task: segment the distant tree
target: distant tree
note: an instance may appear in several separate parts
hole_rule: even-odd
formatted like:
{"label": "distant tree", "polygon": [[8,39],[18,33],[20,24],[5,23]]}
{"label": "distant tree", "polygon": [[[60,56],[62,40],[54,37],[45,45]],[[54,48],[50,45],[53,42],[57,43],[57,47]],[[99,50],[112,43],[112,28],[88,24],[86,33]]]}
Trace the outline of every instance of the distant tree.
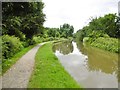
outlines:
{"label": "distant tree", "polygon": [[73,36],[74,28],[75,27],[68,25],[70,24],[62,24],[64,25],[60,26],[60,32],[63,37],[67,38],[68,37],[72,37]]}
{"label": "distant tree", "polygon": [[84,37],[91,37],[92,39],[94,38],[103,37],[107,37],[111,36],[109,37],[119,38],[120,36],[120,25],[119,21],[120,23],[120,19],[117,15],[116,17],[116,14],[108,14],[102,17],[96,18],[92,18],[88,25],[82,28],[81,30],[77,31],[75,36],[77,39],[82,41]]}

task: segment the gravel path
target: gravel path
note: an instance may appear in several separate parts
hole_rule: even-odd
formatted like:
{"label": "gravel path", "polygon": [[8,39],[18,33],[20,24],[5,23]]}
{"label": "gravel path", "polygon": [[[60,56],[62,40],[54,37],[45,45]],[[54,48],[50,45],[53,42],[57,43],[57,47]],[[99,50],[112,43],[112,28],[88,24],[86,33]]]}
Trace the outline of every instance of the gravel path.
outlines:
{"label": "gravel path", "polygon": [[2,80],[2,88],[27,88],[27,85],[30,77],[33,70],[35,59],[34,60],[35,56],[35,55],[40,46],[44,44],[43,42],[42,44],[40,44],[36,46],[27,53],[19,60],[2,76],[2,78],[0,78],[0,83]]}

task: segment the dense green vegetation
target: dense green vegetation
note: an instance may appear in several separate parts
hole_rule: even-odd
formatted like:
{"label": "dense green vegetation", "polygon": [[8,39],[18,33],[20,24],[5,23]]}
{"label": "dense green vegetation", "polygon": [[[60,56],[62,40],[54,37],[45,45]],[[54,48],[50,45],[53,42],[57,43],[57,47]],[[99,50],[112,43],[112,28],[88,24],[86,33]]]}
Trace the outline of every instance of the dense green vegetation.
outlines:
{"label": "dense green vegetation", "polygon": [[48,37],[52,37],[57,38],[55,37],[60,38],[66,38],[73,37],[74,27],[71,25],[64,23],[66,24],[60,25],[60,28],[45,28],[45,36]]}
{"label": "dense green vegetation", "polygon": [[2,36],[2,41],[3,39],[2,44],[2,57],[3,55],[2,59],[3,57],[3,61],[4,63],[5,59],[12,57],[15,53],[19,52],[23,47],[22,43],[20,42],[19,38],[12,36],[11,36],[6,35]]}
{"label": "dense green vegetation", "polygon": [[39,32],[42,32],[43,23],[45,20],[45,16],[42,11],[42,10],[44,6],[45,5],[41,2],[3,2],[2,5],[2,15],[3,13],[2,22],[3,26],[2,24],[3,29],[2,27],[3,31],[2,34],[14,35],[18,37],[22,40],[26,39],[30,39],[36,34]]}
{"label": "dense green vegetation", "polygon": [[[43,10],[44,6],[44,4],[41,0],[40,2],[2,2],[2,37],[1,35],[2,43],[2,63],[14,62],[15,61],[11,59],[14,55],[18,53],[25,48],[38,43],[55,40],[59,40],[61,38],[66,38],[71,39],[74,30],[73,26],[71,26],[68,24],[64,24],[59,27],[61,28],[51,28],[43,27],[43,24],[45,20],[45,15],[42,10]],[[6,68],[7,65],[3,65],[3,68]],[[10,65],[12,65],[11,63]]]}
{"label": "dense green vegetation", "polygon": [[[70,40],[74,39],[71,37],[75,37],[76,40],[86,42],[92,46],[93,46],[113,52],[118,53],[120,52],[120,47],[118,47],[118,38],[120,38],[120,25],[117,23],[120,22],[120,18],[115,14],[110,14],[106,15],[103,17],[96,18],[92,18],[88,25],[77,31],[77,33],[73,35],[74,30],[73,26],[66,23],[65,23],[58,28],[52,28],[44,27],[43,24],[45,21],[45,15],[43,12],[44,4],[41,0],[40,2],[2,2],[2,36],[0,36],[2,40],[1,42],[2,46],[0,50],[2,50],[2,70],[3,74],[14,64],[15,64],[17,60],[35,45],[35,44],[48,41],[61,40],[70,39]],[[32,76],[30,81],[28,87],[37,88],[51,88],[49,87],[56,88],[74,88],[79,87],[79,86],[64,69],[61,65],[56,57],[53,53],[52,48],[52,44],[50,43],[41,47],[37,53],[36,58],[35,69]],[[64,54],[68,53],[69,49],[65,48]],[[59,48],[57,49],[61,49],[61,48],[64,44]],[[72,49],[73,47],[69,45]]]}
{"label": "dense green vegetation", "polygon": [[33,36],[36,35],[38,34],[36,33],[41,33],[42,31],[43,23],[45,20],[45,16],[42,11],[44,4],[41,2],[2,2],[2,37],[1,35],[2,43],[2,72],[4,73],[23,55],[29,50],[30,50],[32,46],[29,46],[35,44],[34,39],[33,41]]}
{"label": "dense green vegetation", "polygon": [[29,83],[28,87],[31,88],[80,88],[80,87],[73,79],[65,70],[60,63],[58,59],[54,54],[52,50],[52,43],[48,43],[42,46],[41,47],[38,51],[36,55],[36,58],[34,70],[31,78],[29,82]]}
{"label": "dense green vegetation", "polygon": [[8,59],[15,55],[17,53],[24,48],[34,44],[36,43],[33,40],[33,36],[36,35],[38,34],[36,33],[41,33],[42,31],[43,23],[45,20],[45,16],[42,11],[44,4],[41,2],[2,2],[2,34],[2,58],[3,62],[5,62],[7,58]]}
{"label": "dense green vegetation", "polygon": [[118,23],[120,19],[119,18],[116,14],[108,14],[103,17],[96,18],[92,18],[92,19],[87,26],[83,27],[83,29],[78,30],[76,34],[74,34],[74,38],[75,37],[77,41],[81,41],[86,42],[86,41],[92,46],[93,46],[103,49],[113,52],[119,53],[120,48],[118,46],[118,38],[120,38],[120,27],[119,23]]}
{"label": "dense green vegetation", "polygon": [[114,38],[108,38],[100,37],[98,38],[93,42],[90,44],[93,46],[101,48],[109,51],[118,53],[118,39]]}
{"label": "dense green vegetation", "polygon": [[11,66],[15,64],[17,60],[18,60],[26,53],[36,45],[31,45],[31,46],[24,48],[19,52],[12,57],[7,59],[4,59],[6,60],[2,62],[2,74],[4,74]]}

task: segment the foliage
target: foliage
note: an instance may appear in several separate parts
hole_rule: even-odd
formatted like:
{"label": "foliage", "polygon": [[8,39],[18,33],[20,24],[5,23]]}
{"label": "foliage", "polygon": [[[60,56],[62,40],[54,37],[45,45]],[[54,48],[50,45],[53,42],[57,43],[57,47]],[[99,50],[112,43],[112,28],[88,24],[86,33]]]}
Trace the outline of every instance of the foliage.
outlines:
{"label": "foliage", "polygon": [[44,6],[45,5],[41,2],[2,2],[2,10],[3,18],[2,22],[3,32],[2,34],[4,35],[8,34],[9,35],[14,35],[20,38],[20,40],[25,40],[25,36],[28,39],[30,39],[35,35],[42,32],[43,27],[43,23],[45,20],[45,16],[42,11],[42,10]]}
{"label": "foliage", "polygon": [[89,26],[89,30],[90,29],[93,31],[102,31],[102,32],[107,34],[111,37],[118,37],[118,33],[119,31],[117,23],[117,18],[116,14],[108,14],[103,17],[95,18],[91,20],[91,23],[90,21],[88,28]]}
{"label": "foliage", "polygon": [[14,56],[8,59],[7,59],[3,62],[2,63],[2,74],[4,74],[11,66],[15,64],[17,60],[18,60],[26,53],[36,45],[32,45],[32,46],[27,47],[23,49],[19,52],[15,54],[14,55]]}
{"label": "foliage", "polygon": [[90,41],[90,37],[85,37],[83,40],[84,44],[85,43]]}
{"label": "foliage", "polygon": [[10,58],[15,55],[15,53],[19,52],[23,47],[28,47],[30,45],[36,44],[37,42],[37,41],[33,39],[33,36],[38,34],[42,34],[43,30],[43,23],[45,20],[45,14],[44,16],[42,9],[44,8],[44,4],[41,0],[40,2],[2,2],[2,36],[2,52],[3,62],[6,59]]}
{"label": "foliage", "polygon": [[9,19],[7,19],[4,23],[4,19],[3,22],[3,28],[2,26],[3,32],[1,33],[5,35],[6,34],[11,35],[15,35],[15,36],[20,38],[20,40],[25,40],[25,36],[20,30],[22,21],[21,21],[20,17],[10,16],[9,15]]}
{"label": "foliage", "polygon": [[63,35],[60,37],[66,37],[64,38],[71,37],[73,36],[74,28],[74,27],[70,25],[65,23],[66,24],[61,25],[60,28],[60,35]]}
{"label": "foliage", "polygon": [[113,52],[119,53],[118,52],[118,47],[120,49],[118,46],[118,39],[112,38],[108,38],[100,37],[98,38],[94,41],[91,43],[91,45],[99,48]]}
{"label": "foliage", "polygon": [[59,29],[60,28],[46,28],[47,32],[46,30],[46,34],[49,36],[47,37],[59,37],[60,36]]}
{"label": "foliage", "polygon": [[28,15],[23,21],[24,24],[22,24],[22,30],[21,31],[25,34],[27,39],[32,39],[33,36],[43,32],[43,27],[41,23],[42,21],[38,19],[42,17],[40,16],[35,16],[34,14],[34,18],[32,15]]}
{"label": "foliage", "polygon": [[44,37],[49,37],[60,38],[64,37],[65,38],[73,37],[73,34],[74,30],[73,26],[71,26],[68,24],[64,24],[60,26],[60,30],[59,28],[45,28],[44,33]]}
{"label": "foliage", "polygon": [[[81,30],[77,31],[77,32],[74,37],[78,40],[81,41],[89,42],[92,46],[98,47],[109,51],[116,52],[118,53],[118,45],[116,38],[119,38],[120,34],[120,30],[119,23],[118,23],[120,19],[118,18],[120,17],[116,16],[116,14],[108,14],[102,17],[96,18],[92,18],[88,25],[82,28]],[[115,43],[114,41],[115,41],[117,42],[116,43],[115,45],[114,42]],[[113,41],[113,43],[110,41]]]}
{"label": "foliage", "polygon": [[85,38],[85,34],[84,30],[80,30],[75,33],[77,34],[74,34],[74,38],[78,39],[76,40],[79,41],[83,41],[84,36]]}
{"label": "foliage", "polygon": [[41,47],[38,51],[35,58],[36,62],[35,60],[35,65],[33,73],[28,85],[28,88],[78,88],[80,87],[73,79],[64,69],[58,60],[58,59],[54,54],[52,50],[52,44],[50,43],[48,43],[42,46]]}
{"label": "foliage", "polygon": [[19,38],[13,36],[5,35],[3,36],[2,37],[2,52],[3,60],[6,59],[10,58],[11,57],[18,52],[23,48],[23,46],[19,39]]}
{"label": "foliage", "polygon": [[120,30],[117,23],[119,21],[117,19],[119,18],[115,15],[117,14],[107,14],[109,15],[105,15],[104,17],[94,18],[92,18],[92,19],[87,26],[83,27],[84,28],[80,30],[76,33],[78,33],[77,36],[81,40],[85,37],[93,37],[91,38],[104,37],[106,35],[112,37],[118,38],[120,35],[119,34]]}

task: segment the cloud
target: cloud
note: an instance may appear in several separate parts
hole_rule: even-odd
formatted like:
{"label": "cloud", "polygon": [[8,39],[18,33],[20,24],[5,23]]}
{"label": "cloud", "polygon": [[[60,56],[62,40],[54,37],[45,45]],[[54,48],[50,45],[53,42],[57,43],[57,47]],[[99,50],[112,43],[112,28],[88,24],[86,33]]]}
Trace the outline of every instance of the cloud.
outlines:
{"label": "cloud", "polygon": [[79,29],[86,25],[87,24],[90,17],[95,17],[102,16],[109,13],[118,13],[118,1],[120,0],[43,0],[44,4],[45,2],[45,6],[44,10],[43,10],[46,15],[46,23],[45,21],[44,26],[49,27],[57,27],[57,28],[61,25],[65,23],[68,23],[74,26],[75,30],[75,32]]}

